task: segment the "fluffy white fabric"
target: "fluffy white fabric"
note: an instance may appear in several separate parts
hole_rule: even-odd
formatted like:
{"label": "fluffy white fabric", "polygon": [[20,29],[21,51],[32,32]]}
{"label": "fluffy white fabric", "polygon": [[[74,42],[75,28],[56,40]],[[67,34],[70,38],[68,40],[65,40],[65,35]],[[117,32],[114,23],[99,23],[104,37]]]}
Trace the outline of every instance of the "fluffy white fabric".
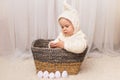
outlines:
{"label": "fluffy white fabric", "polygon": [[74,33],[78,32],[80,29],[80,22],[78,12],[74,9],[68,4],[67,4],[65,0],[64,5],[64,11],[60,16],[59,14],[58,20],[58,22],[60,18],[63,17],[68,19],[69,20],[70,20],[74,27]]}
{"label": "fluffy white fabric", "polygon": [[87,45],[86,37],[84,33],[80,30],[81,31],[79,31],[75,34],[69,37],[65,37],[61,32],[57,38],[56,40],[55,38],[55,41],[59,41],[60,40],[64,41],[64,49],[66,49],[68,51],[75,53],[81,53],[86,49]]}

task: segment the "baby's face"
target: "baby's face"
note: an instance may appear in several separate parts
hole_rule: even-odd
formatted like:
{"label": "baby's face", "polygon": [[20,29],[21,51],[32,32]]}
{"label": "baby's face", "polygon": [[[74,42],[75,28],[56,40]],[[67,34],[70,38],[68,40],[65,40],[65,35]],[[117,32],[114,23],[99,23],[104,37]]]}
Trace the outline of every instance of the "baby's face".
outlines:
{"label": "baby's face", "polygon": [[61,24],[62,31],[65,36],[69,36],[73,35],[74,29],[73,25],[72,24],[68,19],[62,18],[59,20],[60,26]]}

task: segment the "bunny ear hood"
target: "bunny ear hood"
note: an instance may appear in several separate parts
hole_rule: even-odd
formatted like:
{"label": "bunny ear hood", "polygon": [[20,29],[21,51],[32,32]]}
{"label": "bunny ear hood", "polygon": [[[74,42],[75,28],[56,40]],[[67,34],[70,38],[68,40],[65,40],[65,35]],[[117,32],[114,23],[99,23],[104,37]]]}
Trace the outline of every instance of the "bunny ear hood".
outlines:
{"label": "bunny ear hood", "polygon": [[64,7],[64,11],[66,11],[69,10],[67,11],[72,10],[72,8],[68,3],[67,5],[67,0],[64,0],[64,4],[63,2]]}
{"label": "bunny ear hood", "polygon": [[78,12],[69,5],[66,1],[66,0],[64,2],[64,10],[62,14],[58,17],[58,22],[59,20],[59,19],[63,17],[71,21],[74,27],[74,33],[78,32],[80,29],[80,24]]}

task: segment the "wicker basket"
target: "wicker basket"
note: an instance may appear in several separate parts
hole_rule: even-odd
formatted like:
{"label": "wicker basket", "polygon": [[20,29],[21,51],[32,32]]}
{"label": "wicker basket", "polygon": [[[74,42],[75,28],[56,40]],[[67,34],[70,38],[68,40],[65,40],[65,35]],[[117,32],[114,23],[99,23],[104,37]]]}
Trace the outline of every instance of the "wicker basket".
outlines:
{"label": "wicker basket", "polygon": [[87,51],[87,47],[86,49],[83,53],[79,54],[76,54],[72,53],[60,48],[48,48],[48,44],[50,40],[51,41],[52,40],[37,39],[39,40],[35,40],[32,44],[32,48],[31,46],[32,51],[35,64],[36,68],[36,70],[37,72],[41,70],[43,71],[48,70],[46,71],[51,72],[59,71],[61,72],[65,70],[71,75],[76,74],[79,72],[81,63],[83,62],[85,55]]}

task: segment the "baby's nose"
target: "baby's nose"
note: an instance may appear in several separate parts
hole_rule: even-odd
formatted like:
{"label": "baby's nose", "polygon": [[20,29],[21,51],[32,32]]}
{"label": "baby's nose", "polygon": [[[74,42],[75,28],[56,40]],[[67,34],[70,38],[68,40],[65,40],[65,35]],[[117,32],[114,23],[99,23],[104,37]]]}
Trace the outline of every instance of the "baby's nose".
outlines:
{"label": "baby's nose", "polygon": [[63,30],[64,32],[66,29],[66,27],[64,27]]}

